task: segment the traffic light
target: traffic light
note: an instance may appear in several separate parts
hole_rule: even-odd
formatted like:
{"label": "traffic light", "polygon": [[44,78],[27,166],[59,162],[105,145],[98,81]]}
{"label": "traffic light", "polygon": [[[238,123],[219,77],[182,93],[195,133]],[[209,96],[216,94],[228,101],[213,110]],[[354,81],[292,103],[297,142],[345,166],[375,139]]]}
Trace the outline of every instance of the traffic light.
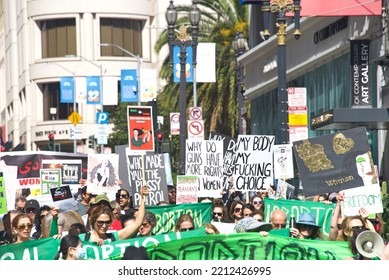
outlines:
{"label": "traffic light", "polygon": [[92,136],[89,136],[88,143],[88,147],[92,149],[96,148],[95,147],[95,140],[94,135],[90,135]]}
{"label": "traffic light", "polygon": [[159,130],[157,135],[158,139],[158,142],[162,142],[163,138],[162,132],[160,131]]}
{"label": "traffic light", "polygon": [[49,150],[51,151],[55,151],[55,143],[54,134],[52,133],[50,133],[48,137],[49,139]]}
{"label": "traffic light", "polygon": [[161,153],[161,149],[163,140],[163,136],[162,131],[158,130],[157,135],[157,153]]}

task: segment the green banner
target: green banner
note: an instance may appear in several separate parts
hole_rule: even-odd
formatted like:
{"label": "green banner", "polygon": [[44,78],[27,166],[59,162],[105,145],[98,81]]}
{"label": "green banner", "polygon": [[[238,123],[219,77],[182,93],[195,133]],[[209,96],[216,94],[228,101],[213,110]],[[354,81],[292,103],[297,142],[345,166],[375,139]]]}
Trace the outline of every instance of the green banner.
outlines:
{"label": "green banner", "polygon": [[[204,237],[206,234],[203,227],[196,230],[184,232],[172,232],[168,234],[165,234],[148,237],[138,238],[134,238],[112,242],[103,246],[98,246],[94,243],[88,242],[83,242],[83,245],[86,249],[88,259],[96,260],[111,259],[120,259],[123,254],[126,247],[131,245],[137,247],[141,246],[148,247],[157,245],[160,243],[164,243],[183,238],[191,239],[195,237]],[[0,246],[0,260],[54,260],[56,252],[57,252],[60,244],[60,239],[44,238],[25,242],[18,244],[13,244],[5,246]]]}
{"label": "green banner", "polygon": [[237,233],[226,235],[209,235],[205,237],[201,237],[187,238],[169,242],[161,243],[156,246],[152,246],[147,248],[150,258],[157,260],[341,260],[352,255],[348,247],[348,243],[343,241],[322,241],[298,239],[288,237],[272,236],[262,237],[257,233]]}
{"label": "green banner", "polygon": [[330,223],[333,211],[335,204],[327,205],[322,202],[303,201],[295,200],[285,200],[281,199],[277,200],[271,199],[264,199],[265,210],[265,214],[264,221],[270,221],[270,215],[272,211],[276,209],[280,209],[287,213],[287,223],[289,223],[289,219],[292,214],[296,217],[297,222],[299,215],[303,212],[310,212],[314,214],[315,218],[317,224],[322,226],[321,231],[324,237],[327,238],[329,234],[330,228]]}
{"label": "green banner", "polygon": [[[93,260],[120,260],[126,247],[131,245],[136,247],[145,246],[151,259],[162,260],[341,260],[352,255],[348,248],[347,242],[331,241],[302,240],[293,238],[276,236],[261,237],[256,233],[245,233],[210,235],[205,234],[204,227],[197,230],[160,235],[144,238],[135,238],[117,241],[101,246],[88,242],[82,242],[87,252],[87,258]],[[53,260],[60,244],[60,239],[46,238],[12,245],[0,246],[0,260]]]}
{"label": "green banner", "polygon": [[149,206],[145,208],[154,213],[156,216],[157,223],[153,231],[154,234],[161,234],[168,233],[174,231],[175,223],[180,216],[184,214],[189,214],[194,220],[195,228],[200,228],[203,224],[210,223],[211,219],[212,203],[191,203],[187,204],[172,205],[156,206]]}

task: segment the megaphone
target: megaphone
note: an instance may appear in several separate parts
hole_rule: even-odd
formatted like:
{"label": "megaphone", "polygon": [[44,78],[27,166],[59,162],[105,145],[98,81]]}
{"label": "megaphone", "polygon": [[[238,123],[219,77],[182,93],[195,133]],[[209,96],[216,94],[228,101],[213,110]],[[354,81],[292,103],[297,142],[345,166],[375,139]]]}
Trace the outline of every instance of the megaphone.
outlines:
{"label": "megaphone", "polygon": [[363,256],[368,258],[372,258],[376,257],[381,253],[384,248],[384,242],[382,238],[378,233],[368,230],[364,231],[357,236],[355,243],[358,252]]}

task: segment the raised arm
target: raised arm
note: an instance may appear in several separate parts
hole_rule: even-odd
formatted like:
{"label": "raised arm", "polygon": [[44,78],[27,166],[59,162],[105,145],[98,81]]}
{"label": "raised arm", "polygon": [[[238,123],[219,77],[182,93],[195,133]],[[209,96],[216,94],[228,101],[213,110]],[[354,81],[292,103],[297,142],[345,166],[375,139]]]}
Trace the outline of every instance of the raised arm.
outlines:
{"label": "raised arm", "polygon": [[338,236],[338,222],[339,218],[341,215],[341,203],[344,199],[344,197],[343,192],[339,192],[336,196],[336,200],[337,200],[335,207],[333,211],[332,217],[330,223],[330,227],[329,240],[334,241],[336,241]]}
{"label": "raised arm", "polygon": [[126,239],[129,238],[135,234],[138,230],[140,226],[141,226],[144,219],[145,213],[145,204],[146,196],[148,193],[148,188],[144,185],[141,189],[141,200],[139,208],[136,217],[135,222],[131,223],[122,229],[118,231],[118,235],[120,240]]}

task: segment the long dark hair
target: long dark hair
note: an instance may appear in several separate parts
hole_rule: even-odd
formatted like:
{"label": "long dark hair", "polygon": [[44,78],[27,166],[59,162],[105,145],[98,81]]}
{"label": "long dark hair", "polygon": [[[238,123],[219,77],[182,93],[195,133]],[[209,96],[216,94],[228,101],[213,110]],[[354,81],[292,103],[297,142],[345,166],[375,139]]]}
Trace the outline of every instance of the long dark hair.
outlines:
{"label": "long dark hair", "polygon": [[61,239],[60,247],[55,256],[55,260],[61,259],[60,258],[60,257],[65,260],[67,257],[68,251],[70,247],[72,247],[76,248],[81,241],[78,235],[68,234]]}

